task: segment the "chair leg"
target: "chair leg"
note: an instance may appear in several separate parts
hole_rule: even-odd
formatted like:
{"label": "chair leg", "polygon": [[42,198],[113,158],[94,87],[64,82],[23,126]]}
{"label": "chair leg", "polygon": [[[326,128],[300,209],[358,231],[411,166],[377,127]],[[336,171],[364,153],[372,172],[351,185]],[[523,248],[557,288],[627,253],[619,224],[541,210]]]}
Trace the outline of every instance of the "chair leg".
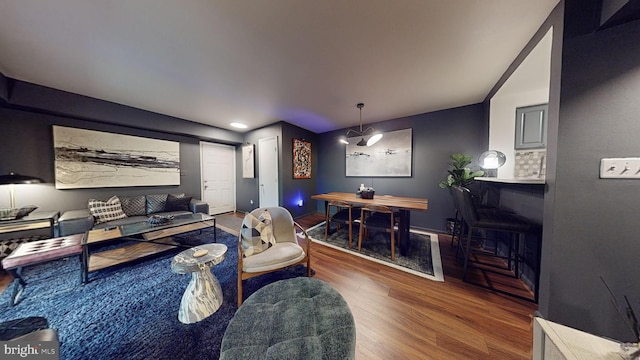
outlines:
{"label": "chair leg", "polygon": [[362,251],[361,250],[361,246],[362,242],[363,233],[365,226],[361,223],[359,228],[358,245],[358,252]]}
{"label": "chair leg", "polygon": [[328,237],[328,232],[330,225],[329,211],[329,207],[328,206],[326,211],[325,218],[325,242],[327,241]]}
{"label": "chair leg", "polygon": [[390,233],[391,239],[391,260],[394,261],[395,261],[395,238],[394,234],[395,232],[392,226]]}
{"label": "chair leg", "polygon": [[468,233],[466,245],[466,249],[467,250],[463,251],[464,261],[463,272],[463,276],[462,278],[463,282],[466,282],[466,279],[468,267],[470,252],[471,251],[470,246],[472,239],[472,233],[473,229],[471,227],[468,229]]}
{"label": "chair leg", "polygon": [[238,286],[237,303],[238,307],[242,306],[243,298],[242,279],[241,275],[239,275],[238,278],[238,283],[237,288]]}
{"label": "chair leg", "polygon": [[[450,246],[453,247],[455,242],[456,234],[459,222],[458,217],[458,211],[456,208],[454,219],[453,217],[453,222],[454,222],[452,231],[451,235],[451,239]],[[460,239],[460,238],[458,235],[458,243]]]}

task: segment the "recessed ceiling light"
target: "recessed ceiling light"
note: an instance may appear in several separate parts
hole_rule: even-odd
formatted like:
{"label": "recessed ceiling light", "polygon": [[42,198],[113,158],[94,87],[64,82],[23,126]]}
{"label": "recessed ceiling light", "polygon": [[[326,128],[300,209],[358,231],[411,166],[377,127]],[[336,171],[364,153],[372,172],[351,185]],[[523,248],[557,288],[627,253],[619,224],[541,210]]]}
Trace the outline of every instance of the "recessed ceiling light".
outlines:
{"label": "recessed ceiling light", "polygon": [[248,126],[244,124],[236,122],[232,122],[234,123],[229,124],[233,127],[241,129],[246,129]]}

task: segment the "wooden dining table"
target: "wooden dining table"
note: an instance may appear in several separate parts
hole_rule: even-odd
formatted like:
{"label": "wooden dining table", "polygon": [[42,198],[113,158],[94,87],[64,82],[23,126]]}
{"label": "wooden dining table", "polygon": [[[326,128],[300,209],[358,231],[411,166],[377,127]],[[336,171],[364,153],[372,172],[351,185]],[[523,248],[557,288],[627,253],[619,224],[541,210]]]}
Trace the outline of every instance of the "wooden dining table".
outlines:
{"label": "wooden dining table", "polygon": [[338,192],[330,192],[311,196],[312,199],[319,200],[324,200],[325,206],[325,214],[330,201],[343,201],[356,206],[373,205],[379,205],[386,206],[395,210],[398,210],[400,214],[399,225],[400,251],[401,255],[406,256],[408,252],[410,239],[409,233],[410,229],[410,211],[419,211],[426,212],[428,208],[428,200],[425,198],[414,198],[385,195],[374,195],[373,199],[363,199],[354,193]]}

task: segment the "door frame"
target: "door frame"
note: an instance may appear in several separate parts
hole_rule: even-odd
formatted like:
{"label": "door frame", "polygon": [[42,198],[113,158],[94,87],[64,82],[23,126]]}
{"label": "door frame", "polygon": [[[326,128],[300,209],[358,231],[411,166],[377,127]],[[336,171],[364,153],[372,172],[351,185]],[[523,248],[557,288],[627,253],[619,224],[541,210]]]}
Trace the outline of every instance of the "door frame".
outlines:
{"label": "door frame", "polygon": [[262,161],[263,151],[261,151],[261,146],[265,141],[275,140],[276,152],[275,158],[276,166],[276,202],[277,202],[276,206],[280,206],[280,181],[281,183],[280,174],[280,146],[278,136],[272,136],[264,138],[258,140],[258,195],[260,207],[265,207],[262,196],[263,198],[262,184],[261,186],[262,181],[261,177],[264,173],[262,170],[263,163]]}
{"label": "door frame", "polygon": [[[237,165],[237,160],[236,149],[234,146],[217,143],[213,142],[201,141],[199,142],[200,158],[200,181],[201,197],[204,201],[205,190],[204,177],[204,146],[213,146],[223,148],[229,148],[233,154],[232,175],[232,180],[233,188],[232,192],[233,196],[233,212],[237,212],[237,177],[236,173]],[[209,209],[209,214],[211,211]]]}

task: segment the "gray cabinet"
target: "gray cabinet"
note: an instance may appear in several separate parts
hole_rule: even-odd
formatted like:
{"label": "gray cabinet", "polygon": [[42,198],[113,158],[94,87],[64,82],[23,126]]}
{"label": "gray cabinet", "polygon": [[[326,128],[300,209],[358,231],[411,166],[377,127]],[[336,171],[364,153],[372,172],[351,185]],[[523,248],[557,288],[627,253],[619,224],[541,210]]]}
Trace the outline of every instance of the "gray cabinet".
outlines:
{"label": "gray cabinet", "polygon": [[530,149],[545,148],[546,146],[547,130],[547,122],[548,104],[542,104],[539,105],[516,108],[516,122],[515,149]]}

